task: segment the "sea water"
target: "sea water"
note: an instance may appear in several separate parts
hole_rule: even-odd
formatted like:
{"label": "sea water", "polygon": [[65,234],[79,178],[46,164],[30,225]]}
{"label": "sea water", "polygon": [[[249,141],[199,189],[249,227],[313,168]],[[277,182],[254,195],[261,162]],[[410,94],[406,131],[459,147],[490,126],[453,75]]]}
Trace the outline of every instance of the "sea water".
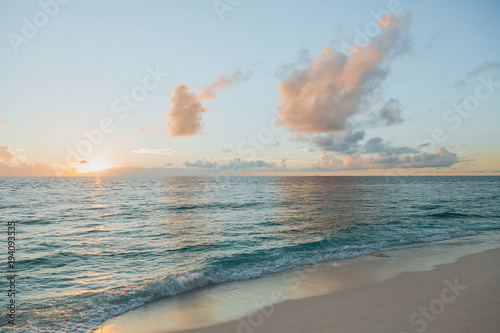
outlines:
{"label": "sea water", "polygon": [[[500,177],[208,177],[96,178],[0,178],[0,209],[5,259],[7,255],[7,224],[16,222],[16,324],[12,330],[3,311],[0,325],[2,332],[92,332],[105,320],[160,298],[231,281],[247,280],[322,262],[334,261],[339,266],[343,261],[381,251],[394,251],[421,244],[434,244],[453,240],[453,244],[498,242],[500,235]],[[7,262],[3,260],[2,272],[7,271]],[[9,300],[4,298],[2,308],[6,309]]]}

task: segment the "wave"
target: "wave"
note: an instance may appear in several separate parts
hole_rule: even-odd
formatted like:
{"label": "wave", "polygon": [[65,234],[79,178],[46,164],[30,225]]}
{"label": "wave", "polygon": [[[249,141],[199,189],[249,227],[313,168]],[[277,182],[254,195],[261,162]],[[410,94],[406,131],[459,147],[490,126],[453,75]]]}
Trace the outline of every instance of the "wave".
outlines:
{"label": "wave", "polygon": [[[344,260],[371,254],[378,251],[388,251],[412,244],[435,242],[451,239],[477,235],[477,231],[469,230],[459,232],[433,235],[425,237],[398,240],[374,242],[369,244],[355,245],[339,245],[339,240],[333,237],[301,244],[256,251],[249,253],[241,253],[222,258],[215,259],[201,270],[169,275],[160,280],[152,280],[120,287],[116,287],[105,290],[89,292],[77,295],[79,304],[84,303],[86,308],[80,310],[83,315],[74,317],[68,322],[58,322],[57,331],[90,332],[96,329],[105,320],[141,306],[156,299],[171,296],[210,285],[233,281],[241,281],[290,270],[296,268],[316,264],[322,262],[335,261],[335,265],[341,265],[338,261]],[[42,318],[14,332],[49,332],[52,328],[41,329],[45,325]],[[88,254],[78,254],[71,252],[65,252],[63,256],[74,261]],[[68,297],[57,300],[63,307],[67,307],[69,302],[77,302]],[[36,258],[36,262],[46,258]]]}
{"label": "wave", "polygon": [[361,245],[346,245],[335,247],[329,247],[334,241],[327,239],[320,241],[306,243],[285,248],[256,251],[252,253],[240,253],[215,261],[203,271],[168,276],[160,281],[154,281],[144,285],[132,286],[128,288],[142,295],[154,295],[158,297],[171,296],[190,290],[208,285],[226,282],[247,280],[270,274],[283,272],[295,268],[328,261],[345,260],[350,259],[382,250],[399,249],[402,244],[409,245],[413,244],[434,242],[477,235],[478,233],[472,230],[406,240],[384,241]]}
{"label": "wave", "polygon": [[446,235],[438,235],[421,238],[417,240],[417,243],[424,243],[437,242],[447,240],[454,238],[458,238],[476,235],[479,234],[475,231],[469,230],[465,231],[452,234]]}
{"label": "wave", "polygon": [[249,202],[247,203],[218,203],[208,204],[198,205],[200,204],[186,205],[170,206],[169,209],[172,210],[180,210],[180,211],[184,210],[207,209],[234,209],[249,208],[266,204],[265,202]]}
{"label": "wave", "polygon": [[12,204],[0,204],[0,209],[6,209],[17,208],[26,207],[29,205],[25,204],[14,203]]}
{"label": "wave", "polygon": [[430,216],[443,218],[447,218],[466,217],[481,217],[473,214],[462,213],[452,212],[440,212],[438,213],[434,213],[430,214]]}
{"label": "wave", "polygon": [[15,220],[16,224],[29,225],[46,225],[56,223],[56,220],[54,219],[34,219],[30,220]]}
{"label": "wave", "polygon": [[411,208],[414,208],[422,210],[432,210],[443,207],[442,205],[438,204],[428,204],[426,205],[412,205]]}

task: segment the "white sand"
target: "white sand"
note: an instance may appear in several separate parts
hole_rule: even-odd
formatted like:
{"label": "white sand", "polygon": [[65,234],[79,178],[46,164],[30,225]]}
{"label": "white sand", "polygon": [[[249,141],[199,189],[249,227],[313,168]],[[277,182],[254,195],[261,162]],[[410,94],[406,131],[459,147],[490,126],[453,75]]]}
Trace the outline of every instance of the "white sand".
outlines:
{"label": "white sand", "polygon": [[225,332],[246,333],[365,332],[369,333],[382,332],[426,332],[453,333],[464,332],[477,333],[481,332],[496,333],[500,332],[500,294],[498,290],[500,283],[500,248],[460,258],[458,262],[441,265],[432,271],[408,272],[383,282],[309,298],[288,301],[268,307],[247,317],[214,326],[182,331],[186,333],[221,333]]}

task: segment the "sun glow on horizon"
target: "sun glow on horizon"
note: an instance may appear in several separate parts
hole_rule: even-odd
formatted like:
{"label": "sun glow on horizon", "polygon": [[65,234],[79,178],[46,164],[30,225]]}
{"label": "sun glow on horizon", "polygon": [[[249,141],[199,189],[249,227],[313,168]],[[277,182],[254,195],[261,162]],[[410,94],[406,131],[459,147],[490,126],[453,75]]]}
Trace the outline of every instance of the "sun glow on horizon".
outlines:
{"label": "sun glow on horizon", "polygon": [[112,168],[113,166],[104,162],[100,161],[95,161],[85,160],[84,159],[85,163],[80,162],[80,163],[81,164],[76,167],[77,171],[79,174],[93,172],[98,172],[103,170]]}

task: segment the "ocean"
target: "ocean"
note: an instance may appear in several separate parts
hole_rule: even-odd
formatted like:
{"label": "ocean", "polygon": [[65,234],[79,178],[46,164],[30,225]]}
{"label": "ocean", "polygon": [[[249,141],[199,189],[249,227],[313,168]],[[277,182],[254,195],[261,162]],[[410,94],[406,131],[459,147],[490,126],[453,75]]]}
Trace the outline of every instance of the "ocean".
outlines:
{"label": "ocean", "polygon": [[[2,271],[6,273],[7,231],[8,222],[16,225],[16,326],[8,326],[4,309],[0,321],[1,332],[92,332],[104,321],[159,298],[176,295],[195,289],[231,281],[248,280],[322,262],[347,260],[380,251],[390,252],[416,245],[455,240],[454,244],[469,243],[498,243],[500,239],[500,177],[319,177],[239,177],[71,178],[0,178],[0,218],[4,229]],[[7,299],[3,298],[2,310],[8,306]]]}

